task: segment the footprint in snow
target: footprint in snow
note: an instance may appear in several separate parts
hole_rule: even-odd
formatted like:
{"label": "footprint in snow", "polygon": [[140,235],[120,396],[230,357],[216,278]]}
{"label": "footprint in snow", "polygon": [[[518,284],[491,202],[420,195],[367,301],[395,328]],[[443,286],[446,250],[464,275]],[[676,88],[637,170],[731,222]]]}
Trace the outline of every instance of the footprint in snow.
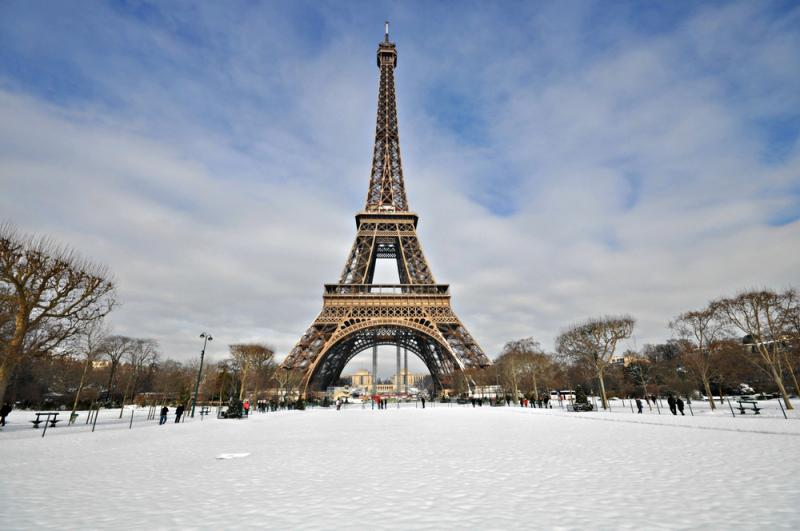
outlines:
{"label": "footprint in snow", "polygon": [[231,459],[242,458],[246,457],[250,455],[250,453],[224,453],[217,456],[216,455],[216,459]]}

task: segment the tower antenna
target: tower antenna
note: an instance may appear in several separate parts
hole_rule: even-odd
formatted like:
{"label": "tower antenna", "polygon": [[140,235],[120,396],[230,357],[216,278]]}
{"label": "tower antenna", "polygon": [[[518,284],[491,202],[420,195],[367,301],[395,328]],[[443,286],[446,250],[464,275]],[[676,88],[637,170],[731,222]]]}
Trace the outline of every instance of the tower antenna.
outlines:
{"label": "tower antenna", "polygon": [[389,43],[389,21],[385,21],[385,42]]}

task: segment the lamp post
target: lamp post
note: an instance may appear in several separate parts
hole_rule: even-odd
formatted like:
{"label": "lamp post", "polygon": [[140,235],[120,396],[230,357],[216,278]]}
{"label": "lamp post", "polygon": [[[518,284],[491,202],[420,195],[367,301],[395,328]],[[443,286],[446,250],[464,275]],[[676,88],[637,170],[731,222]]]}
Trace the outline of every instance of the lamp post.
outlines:
{"label": "lamp post", "polygon": [[199,386],[201,378],[203,366],[204,356],[207,344],[207,342],[213,340],[213,338],[209,333],[204,332],[199,336],[204,339],[204,343],[201,355],[197,379],[192,404],[191,417],[194,418],[197,399],[199,390]]}

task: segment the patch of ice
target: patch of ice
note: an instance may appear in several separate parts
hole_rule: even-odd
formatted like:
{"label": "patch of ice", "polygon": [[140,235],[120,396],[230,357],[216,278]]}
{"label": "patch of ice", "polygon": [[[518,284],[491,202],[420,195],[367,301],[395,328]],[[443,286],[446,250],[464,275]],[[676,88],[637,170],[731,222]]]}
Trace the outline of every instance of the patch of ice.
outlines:
{"label": "patch of ice", "polygon": [[246,457],[250,455],[250,453],[224,453],[217,456],[216,455],[216,459],[231,459],[242,458]]}

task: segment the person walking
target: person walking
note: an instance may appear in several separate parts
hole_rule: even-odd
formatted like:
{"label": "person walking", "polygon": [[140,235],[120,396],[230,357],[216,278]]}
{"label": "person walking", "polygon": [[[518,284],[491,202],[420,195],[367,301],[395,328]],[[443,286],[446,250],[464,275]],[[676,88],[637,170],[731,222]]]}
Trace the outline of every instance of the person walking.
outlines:
{"label": "person walking", "polygon": [[245,401],[243,404],[243,408],[245,417],[249,416],[250,404],[249,400],[245,400]]}
{"label": "person walking", "polygon": [[642,414],[643,410],[643,406],[642,401],[638,396],[635,400],[636,405],[638,412],[638,414]]}
{"label": "person walking", "polygon": [[669,408],[670,410],[673,415],[677,415],[676,404],[675,398],[671,393],[668,397],[668,402]]}
{"label": "person walking", "polygon": [[169,410],[167,406],[163,406],[160,411],[160,414],[159,425],[162,425],[166,423]]}
{"label": "person walking", "polygon": [[420,397],[422,407],[424,410],[426,401],[425,397]]}
{"label": "person walking", "polygon": [[184,410],[184,406],[182,404],[177,406],[176,410],[176,414],[175,423],[180,423]]}
{"label": "person walking", "polygon": [[6,418],[10,413],[13,409],[13,406],[9,402],[5,402],[0,409],[0,426],[6,426]]}
{"label": "person walking", "polygon": [[682,416],[685,416],[684,409],[684,401],[678,396],[676,400],[676,404],[678,410]]}

